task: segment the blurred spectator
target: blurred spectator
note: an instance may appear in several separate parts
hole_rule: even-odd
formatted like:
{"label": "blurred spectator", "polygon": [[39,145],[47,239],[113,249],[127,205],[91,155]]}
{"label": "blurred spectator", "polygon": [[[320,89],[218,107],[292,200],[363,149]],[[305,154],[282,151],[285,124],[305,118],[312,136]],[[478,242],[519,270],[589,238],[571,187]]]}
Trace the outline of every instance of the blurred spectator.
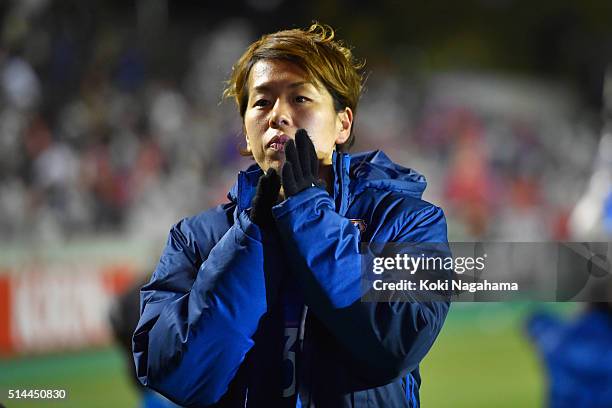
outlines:
{"label": "blurred spectator", "polygon": [[16,55],[9,58],[6,62],[2,71],[1,79],[2,83],[2,88],[8,103],[20,109],[26,110],[35,107],[39,100],[40,96],[40,84],[38,79],[30,64]]}

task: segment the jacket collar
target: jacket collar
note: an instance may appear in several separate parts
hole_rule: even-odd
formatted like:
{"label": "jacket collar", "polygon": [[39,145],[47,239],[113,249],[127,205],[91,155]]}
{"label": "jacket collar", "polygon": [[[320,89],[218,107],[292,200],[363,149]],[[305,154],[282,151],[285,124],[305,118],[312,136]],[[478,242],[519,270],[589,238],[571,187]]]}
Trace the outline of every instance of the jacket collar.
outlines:
{"label": "jacket collar", "polygon": [[384,152],[377,150],[376,151],[364,152],[353,155],[351,159],[351,181],[350,188],[351,194],[356,195],[367,188],[372,188],[385,191],[393,191],[408,195],[415,198],[420,199],[427,185],[426,178],[418,172],[395,163],[388,158]]}
{"label": "jacket collar", "polygon": [[[336,211],[343,216],[347,213],[350,196],[355,196],[367,188],[373,188],[378,190],[399,192],[420,199],[427,185],[425,177],[413,169],[407,168],[392,162],[381,150],[352,154],[334,152],[332,159],[332,169],[334,176],[333,195]],[[247,170],[239,172],[237,181],[228,194],[228,198],[235,203],[240,211],[249,208],[255,194],[257,183],[262,171],[257,164],[253,164]]]}
{"label": "jacket collar", "polygon": [[[237,204],[238,211],[242,211],[246,209],[250,208],[252,200],[255,194],[257,185],[259,178],[263,173],[261,169],[257,164],[253,164],[243,171],[239,172],[237,180],[228,193],[227,197],[233,202]],[[334,176],[334,193],[333,197],[335,203],[336,209],[340,214],[344,214],[348,208],[349,186],[350,178],[349,174],[351,158],[350,154],[334,152],[332,159],[332,169]]]}

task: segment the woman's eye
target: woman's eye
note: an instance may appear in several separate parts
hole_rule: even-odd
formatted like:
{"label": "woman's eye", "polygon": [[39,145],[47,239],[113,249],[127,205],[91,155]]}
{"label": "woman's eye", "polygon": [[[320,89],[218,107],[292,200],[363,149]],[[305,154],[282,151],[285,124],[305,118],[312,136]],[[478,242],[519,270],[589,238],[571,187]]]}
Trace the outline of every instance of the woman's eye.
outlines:
{"label": "woman's eye", "polygon": [[295,99],[295,101],[299,103],[303,103],[309,101],[309,99],[303,96],[297,96]]}
{"label": "woman's eye", "polygon": [[264,99],[260,99],[256,101],[253,106],[258,107],[262,107],[267,106],[268,102],[268,101]]}

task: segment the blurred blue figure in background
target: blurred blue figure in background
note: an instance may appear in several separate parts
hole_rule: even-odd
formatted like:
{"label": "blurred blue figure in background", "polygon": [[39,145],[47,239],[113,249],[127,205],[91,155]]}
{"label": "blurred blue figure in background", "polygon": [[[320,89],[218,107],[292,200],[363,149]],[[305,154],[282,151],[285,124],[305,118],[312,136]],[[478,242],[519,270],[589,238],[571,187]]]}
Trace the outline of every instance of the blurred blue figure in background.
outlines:
{"label": "blurred blue figure in background", "polygon": [[527,327],[528,332],[542,356],[549,379],[549,387],[548,406],[556,408],[565,407],[580,407],[597,408],[612,407],[612,303],[592,303],[575,320],[567,322],[547,313],[536,313],[528,320]]}
{"label": "blurred blue figure in background", "polygon": [[573,239],[583,241],[604,241],[588,246],[601,248],[595,252],[606,262],[607,275],[599,276],[596,285],[589,290],[590,302],[585,309],[571,321],[564,321],[550,314],[541,312],[533,315],[527,321],[528,333],[542,356],[549,379],[549,390],[548,405],[555,408],[566,407],[580,407],[597,408],[612,407],[612,279],[609,268],[609,242],[612,235],[612,69],[608,69],[604,87],[604,106],[603,110],[604,126],[593,173],[588,187],[576,206],[570,218],[570,231]]}
{"label": "blurred blue figure in background", "polygon": [[150,389],[143,387],[137,380],[132,354],[132,334],[138,322],[139,316],[140,298],[139,291],[144,282],[138,281],[118,297],[110,312],[110,321],[112,330],[116,341],[119,346],[124,357],[128,375],[141,396],[139,408],[178,408],[179,406],[173,403],[164,397]]}

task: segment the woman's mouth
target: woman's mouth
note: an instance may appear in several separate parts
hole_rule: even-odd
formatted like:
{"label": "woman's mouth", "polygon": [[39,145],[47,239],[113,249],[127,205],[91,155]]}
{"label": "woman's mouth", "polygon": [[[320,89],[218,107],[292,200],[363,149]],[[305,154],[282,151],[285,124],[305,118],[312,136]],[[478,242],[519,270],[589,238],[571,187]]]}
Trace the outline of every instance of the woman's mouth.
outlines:
{"label": "woman's mouth", "polygon": [[289,141],[289,137],[285,135],[275,135],[270,141],[266,147],[276,152],[284,152],[285,148],[285,144]]}
{"label": "woman's mouth", "polygon": [[285,143],[279,142],[274,142],[269,145],[269,148],[272,150],[281,152],[284,151]]}

